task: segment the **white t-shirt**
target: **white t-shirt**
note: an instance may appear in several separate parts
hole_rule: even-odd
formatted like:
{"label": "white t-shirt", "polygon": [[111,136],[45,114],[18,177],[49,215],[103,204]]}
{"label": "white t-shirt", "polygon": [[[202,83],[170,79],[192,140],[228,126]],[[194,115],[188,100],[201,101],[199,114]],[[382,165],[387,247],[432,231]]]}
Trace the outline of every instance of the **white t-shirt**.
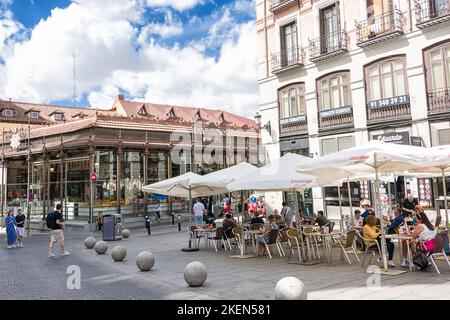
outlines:
{"label": "white t-shirt", "polygon": [[423,231],[417,236],[423,241],[427,241],[427,240],[435,238],[437,233],[436,229],[432,230],[429,229],[425,224],[421,224],[423,227]]}
{"label": "white t-shirt", "polygon": [[204,212],[205,207],[204,207],[203,203],[199,202],[196,202],[193,207],[195,217],[196,216],[202,216]]}

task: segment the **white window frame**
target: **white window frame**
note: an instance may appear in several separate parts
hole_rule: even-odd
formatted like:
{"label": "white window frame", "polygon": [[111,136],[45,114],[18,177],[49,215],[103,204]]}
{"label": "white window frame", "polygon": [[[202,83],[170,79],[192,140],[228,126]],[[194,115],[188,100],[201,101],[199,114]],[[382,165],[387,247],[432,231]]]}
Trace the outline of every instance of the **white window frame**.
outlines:
{"label": "white window frame", "polygon": [[12,109],[4,109],[3,111],[3,115],[6,117],[12,117],[16,116],[16,111]]}
{"label": "white window frame", "polygon": [[64,120],[64,116],[63,113],[54,113],[53,116],[54,121],[62,121]]}
{"label": "white window frame", "polygon": [[34,119],[38,119],[39,117],[39,112],[37,111],[31,111],[30,114],[30,118]]}
{"label": "white window frame", "polygon": [[[305,115],[307,112],[306,106],[305,87],[305,83],[297,83],[285,87],[279,90],[279,103],[280,117],[281,119],[286,118],[292,117],[300,115]],[[295,93],[297,104],[297,114],[295,115],[291,114],[291,106],[290,102],[291,102],[289,93],[291,89],[295,89]],[[287,100],[288,106],[287,110],[289,111],[289,115],[286,115],[284,111],[285,110],[284,99],[283,95],[286,91],[288,94]],[[299,91],[301,88],[303,91],[303,97]]]}

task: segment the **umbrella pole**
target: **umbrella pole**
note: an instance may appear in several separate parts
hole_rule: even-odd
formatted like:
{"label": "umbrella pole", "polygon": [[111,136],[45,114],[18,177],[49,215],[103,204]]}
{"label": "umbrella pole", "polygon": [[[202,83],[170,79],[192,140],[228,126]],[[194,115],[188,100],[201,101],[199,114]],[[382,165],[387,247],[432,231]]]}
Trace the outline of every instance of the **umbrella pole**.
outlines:
{"label": "umbrella pole", "polygon": [[340,231],[342,232],[344,230],[343,221],[343,217],[342,206],[340,186],[338,186],[338,192],[339,204],[340,220]]}
{"label": "umbrella pole", "polygon": [[189,221],[190,225],[192,222],[192,199],[191,188],[189,188],[189,207],[188,209]]}
{"label": "umbrella pole", "polygon": [[294,194],[294,206],[293,204],[295,216],[296,221],[296,225],[297,229],[298,229],[301,223],[300,220],[298,206],[296,189],[295,188],[292,190]]}
{"label": "umbrella pole", "polygon": [[350,182],[348,178],[347,179],[348,195],[350,211],[350,216],[349,216],[351,220],[352,223],[353,221],[353,211],[352,202],[351,191]]}
{"label": "umbrella pole", "polygon": [[381,235],[381,248],[382,254],[381,252],[383,263],[384,269],[387,273],[388,270],[387,261],[385,232],[383,220],[381,213],[380,199],[379,190],[380,185],[379,184],[379,169],[377,159],[377,155],[375,152],[374,156],[375,170],[375,193],[376,215],[379,216],[380,221]]}
{"label": "umbrella pole", "polygon": [[444,167],[441,168],[442,172],[442,179],[444,198],[444,205],[446,220],[446,228],[448,228],[449,219],[448,214],[448,209],[447,196],[446,179],[445,175],[445,171]]}
{"label": "umbrella pole", "polygon": [[389,218],[393,217],[391,215],[392,206],[391,197],[391,187],[389,179],[387,182],[388,188],[388,212]]}
{"label": "umbrella pole", "polygon": [[[244,193],[243,195],[244,191],[242,189],[240,193],[241,197],[241,215],[242,219],[241,223],[243,222],[243,218],[245,213],[245,208]],[[238,212],[238,224],[239,222],[239,210],[237,210]]]}

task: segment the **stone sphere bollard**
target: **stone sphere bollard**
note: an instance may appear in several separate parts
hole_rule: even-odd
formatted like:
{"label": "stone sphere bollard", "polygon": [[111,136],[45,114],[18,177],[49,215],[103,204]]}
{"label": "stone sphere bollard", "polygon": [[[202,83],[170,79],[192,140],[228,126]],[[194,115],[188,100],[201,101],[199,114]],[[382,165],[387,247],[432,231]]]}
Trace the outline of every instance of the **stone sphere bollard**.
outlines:
{"label": "stone sphere bollard", "polygon": [[104,241],[99,241],[95,243],[94,249],[97,253],[98,254],[105,254],[108,249],[108,244]]}
{"label": "stone sphere bollard", "polygon": [[121,232],[122,237],[125,238],[129,238],[130,234],[130,230],[128,229],[123,229]]}
{"label": "stone sphere bollard", "polygon": [[111,256],[114,261],[123,261],[125,258],[127,253],[125,248],[122,246],[116,246],[112,249],[111,254]]}
{"label": "stone sphere bollard", "polygon": [[138,268],[142,271],[150,271],[154,265],[155,261],[155,257],[153,255],[150,251],[142,251],[137,255],[136,260],[136,264]]}
{"label": "stone sphere bollard", "polygon": [[87,249],[93,249],[97,241],[94,237],[90,236],[91,237],[87,237],[84,241],[84,244]]}
{"label": "stone sphere bollard", "polygon": [[203,285],[207,278],[207,270],[205,265],[200,262],[194,261],[196,262],[192,262],[187,265],[184,271],[184,278],[187,284],[192,287],[195,287]]}
{"label": "stone sphere bollard", "polygon": [[275,300],[307,300],[307,291],[305,286],[303,282],[299,279],[295,277],[285,277],[278,281],[275,287],[274,292]]}

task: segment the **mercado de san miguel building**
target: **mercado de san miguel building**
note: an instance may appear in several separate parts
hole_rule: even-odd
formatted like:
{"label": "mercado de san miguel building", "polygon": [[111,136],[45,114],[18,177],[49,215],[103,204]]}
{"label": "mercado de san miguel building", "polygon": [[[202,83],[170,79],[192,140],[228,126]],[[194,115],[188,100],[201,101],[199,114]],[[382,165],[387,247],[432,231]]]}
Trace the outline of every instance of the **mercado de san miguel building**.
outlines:
{"label": "mercado de san miguel building", "polygon": [[[325,155],[373,140],[426,147],[450,144],[450,0],[256,0],[260,99],[259,110],[262,126],[272,130],[261,130],[262,145],[269,151],[269,158],[275,159],[288,152],[292,152],[313,157]],[[339,190],[344,200],[345,214],[349,213],[348,189],[346,185],[341,188],[317,188],[296,194],[288,193],[278,196],[280,204],[282,197],[291,205],[295,201],[309,213],[324,210],[330,217],[339,218]],[[399,177],[395,184],[385,185],[382,191],[386,196],[389,191],[399,201],[409,192],[431,211],[443,205],[442,179]],[[359,207],[361,201],[373,201],[373,189],[368,183],[351,183],[352,208]],[[450,190],[450,177],[446,189]]]}
{"label": "mercado de san miguel building", "polygon": [[[4,169],[1,179],[1,203],[4,210],[21,208],[37,219],[42,217],[58,203],[63,203],[65,219],[86,220],[96,217],[99,210],[105,213],[120,213],[126,216],[141,216],[153,210],[157,202],[161,204],[161,213],[172,212],[183,207],[186,201],[141,192],[142,186],[190,171],[205,174],[244,161],[257,164],[258,158],[257,154],[259,130],[254,120],[223,111],[199,108],[164,105],[140,102],[127,101],[119,94],[110,110],[51,106],[0,100],[2,128],[1,159]],[[211,141],[206,133],[213,130],[219,138],[219,152],[223,153],[222,161],[206,161],[193,155],[195,147],[205,151]],[[175,162],[171,158],[176,147],[178,156],[181,160]],[[199,145],[193,142],[200,136]]]}

